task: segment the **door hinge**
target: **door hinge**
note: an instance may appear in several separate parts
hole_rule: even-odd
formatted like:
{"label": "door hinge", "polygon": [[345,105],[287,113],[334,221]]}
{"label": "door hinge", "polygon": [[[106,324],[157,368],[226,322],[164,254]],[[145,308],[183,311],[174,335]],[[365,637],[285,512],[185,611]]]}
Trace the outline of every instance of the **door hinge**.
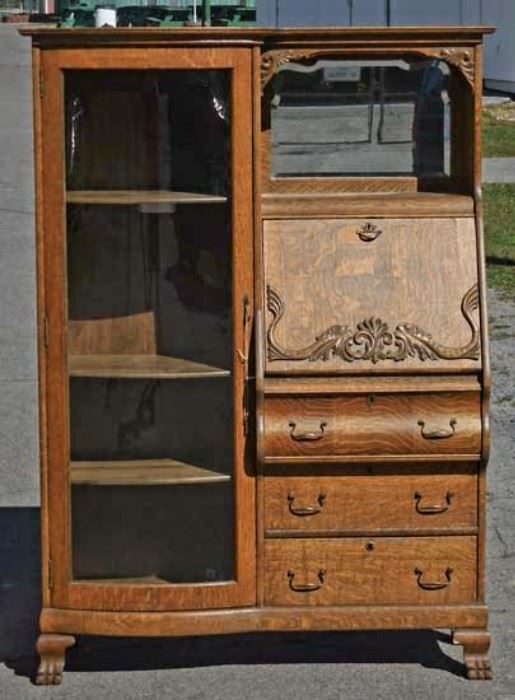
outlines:
{"label": "door hinge", "polygon": [[48,318],[49,317],[45,316],[43,322],[43,336],[44,344],[45,348],[48,348],[49,342],[49,327]]}
{"label": "door hinge", "polygon": [[44,98],[45,96],[45,78],[43,69],[40,69],[39,74],[39,88],[40,98]]}
{"label": "door hinge", "polygon": [[50,560],[49,558],[47,567],[48,581],[48,587],[50,591],[52,591],[54,587],[54,578],[53,567],[53,563],[51,559]]}
{"label": "door hinge", "polygon": [[249,434],[250,410],[250,394],[248,384],[248,379],[247,379],[244,386],[243,407],[243,421],[244,435],[246,438]]}

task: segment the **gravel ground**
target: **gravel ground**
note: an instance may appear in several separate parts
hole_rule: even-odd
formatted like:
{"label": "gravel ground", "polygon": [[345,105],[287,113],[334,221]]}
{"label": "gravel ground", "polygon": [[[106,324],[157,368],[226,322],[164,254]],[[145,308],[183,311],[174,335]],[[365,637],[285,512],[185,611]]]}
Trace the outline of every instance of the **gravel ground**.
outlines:
{"label": "gravel ground", "polygon": [[0,25],[0,646],[0,698],[7,700],[31,698],[104,699],[179,698],[183,700],[242,700],[283,700],[306,697],[318,700],[410,698],[515,698],[515,479],[513,472],[515,437],[515,375],[512,358],[515,350],[515,302],[490,293],[490,307],[494,385],[492,411],[493,445],[489,470],[488,583],[495,681],[475,684],[464,679],[460,648],[451,646],[447,632],[433,631],[287,635],[252,635],[198,639],[142,641],[138,640],[82,639],[68,655],[68,668],[61,688],[34,688],[28,679],[34,667],[34,645],[39,607],[39,565],[37,439],[34,296],[33,189],[29,42],[18,37],[14,28]]}

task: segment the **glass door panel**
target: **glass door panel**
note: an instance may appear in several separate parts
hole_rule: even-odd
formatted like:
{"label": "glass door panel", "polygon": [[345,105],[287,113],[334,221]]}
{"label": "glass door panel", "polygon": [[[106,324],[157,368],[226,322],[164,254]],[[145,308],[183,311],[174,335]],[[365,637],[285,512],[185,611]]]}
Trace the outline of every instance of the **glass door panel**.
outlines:
{"label": "glass door panel", "polygon": [[235,578],[234,418],[231,187],[231,86],[229,70],[65,71],[67,219],[68,355],[70,418],[70,462],[73,580],[139,584],[179,584],[230,581]]}

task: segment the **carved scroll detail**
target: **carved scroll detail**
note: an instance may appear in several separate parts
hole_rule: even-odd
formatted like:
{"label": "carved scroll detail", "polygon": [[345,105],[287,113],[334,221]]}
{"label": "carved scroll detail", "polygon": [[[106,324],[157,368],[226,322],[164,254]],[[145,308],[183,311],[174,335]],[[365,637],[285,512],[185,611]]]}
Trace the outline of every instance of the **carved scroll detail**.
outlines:
{"label": "carved scroll detail", "polygon": [[267,52],[262,55],[261,64],[261,86],[262,92],[275,73],[285,64],[294,60],[301,60],[325,54],[323,49],[290,49],[288,50],[272,50]]}
{"label": "carved scroll detail", "polygon": [[398,362],[411,358],[415,358],[421,361],[480,359],[480,336],[478,324],[471,314],[478,309],[479,300],[477,283],[467,291],[463,298],[461,306],[462,313],[472,331],[471,339],[467,344],[460,347],[450,347],[436,342],[431,335],[416,325],[408,323],[398,324],[393,331],[379,318],[371,317],[358,323],[354,331],[348,326],[334,325],[316,337],[314,342],[304,348],[294,349],[281,347],[275,338],[276,328],[284,314],[284,304],[278,293],[268,285],[267,290],[267,307],[273,318],[267,333],[269,361],[326,361],[338,357],[346,362],[363,361],[370,361],[375,364],[380,361],[387,360]]}
{"label": "carved scroll detail", "polygon": [[[266,86],[273,76],[282,66],[291,61],[302,60],[324,56],[350,56],[345,50],[331,47],[318,48],[284,49],[271,50],[264,53],[261,60],[261,87],[263,92]],[[439,59],[445,61],[460,70],[471,87],[474,88],[475,72],[475,57],[473,48],[453,47],[440,47],[434,48],[419,47],[410,49],[409,53],[426,57]]]}
{"label": "carved scroll detail", "polygon": [[475,58],[473,49],[463,48],[452,48],[428,49],[424,52],[426,55],[441,59],[447,62],[460,70],[471,87],[474,88],[475,74]]}

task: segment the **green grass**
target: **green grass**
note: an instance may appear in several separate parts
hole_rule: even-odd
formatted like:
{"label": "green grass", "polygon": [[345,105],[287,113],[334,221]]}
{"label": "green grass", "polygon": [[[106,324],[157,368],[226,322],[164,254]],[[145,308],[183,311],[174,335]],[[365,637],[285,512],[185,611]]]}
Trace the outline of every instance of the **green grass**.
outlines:
{"label": "green grass", "polygon": [[513,262],[515,266],[515,184],[483,184],[486,237],[486,256]]}
{"label": "green grass", "polygon": [[483,184],[485,219],[485,245],[486,251],[488,284],[505,292],[515,299],[515,184]]}
{"label": "green grass", "polygon": [[515,106],[511,103],[495,107],[490,107],[483,110],[483,157],[515,157]]}
{"label": "green grass", "polygon": [[515,299],[515,267],[509,267],[489,264],[487,267],[487,281],[488,287],[494,288],[502,292],[509,298]]}

